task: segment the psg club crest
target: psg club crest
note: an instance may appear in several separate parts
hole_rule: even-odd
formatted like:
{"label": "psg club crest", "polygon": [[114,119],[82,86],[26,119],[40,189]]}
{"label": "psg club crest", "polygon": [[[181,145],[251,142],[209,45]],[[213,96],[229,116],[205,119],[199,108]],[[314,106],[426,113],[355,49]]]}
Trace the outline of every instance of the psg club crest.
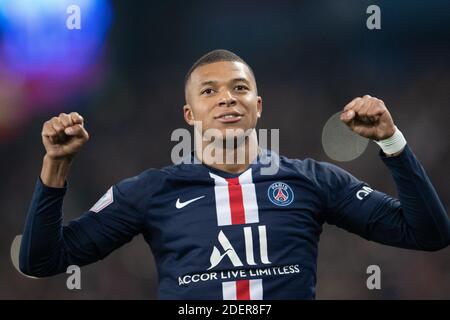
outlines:
{"label": "psg club crest", "polygon": [[280,206],[286,206],[290,204],[291,204],[294,199],[294,194],[290,186],[285,183],[281,182],[274,182],[268,189],[268,197],[273,204]]}

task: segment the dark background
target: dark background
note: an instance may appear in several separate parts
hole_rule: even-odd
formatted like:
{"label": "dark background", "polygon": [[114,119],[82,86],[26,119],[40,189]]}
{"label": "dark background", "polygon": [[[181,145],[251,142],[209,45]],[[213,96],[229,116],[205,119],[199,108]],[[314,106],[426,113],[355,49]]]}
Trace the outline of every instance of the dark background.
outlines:
{"label": "dark background", "polygon": [[[234,51],[250,64],[255,72],[259,93],[265,99],[259,128],[280,128],[280,152],[288,157],[309,158],[336,163],[325,155],[321,143],[322,129],[328,119],[355,97],[367,94],[383,99],[408,142],[427,171],[447,210],[450,206],[449,176],[450,147],[448,123],[450,119],[450,1],[253,1],[112,1],[113,12],[111,26],[100,57],[101,72],[94,84],[87,89],[70,92],[61,99],[45,103],[35,102],[42,107],[15,127],[4,121],[0,146],[0,299],[154,299],[156,294],[157,278],[151,254],[141,235],[97,264],[82,268],[82,290],[67,290],[65,274],[48,279],[29,279],[18,273],[11,262],[10,247],[15,236],[22,233],[26,213],[44,153],[40,133],[43,122],[61,112],[77,111],[84,116],[91,139],[76,158],[69,177],[69,190],[64,202],[65,220],[73,219],[92,206],[112,184],[151,167],[170,165],[171,131],[186,126],[182,117],[184,75],[195,60],[210,50],[222,48]],[[335,227],[325,226],[319,247],[317,299],[450,299],[450,248],[432,253],[392,248],[367,241]],[[375,188],[395,196],[396,192],[391,176],[377,156],[378,147],[372,143],[362,156],[350,162],[338,164]],[[381,30],[368,30],[366,8],[373,3],[381,7]],[[381,268],[381,290],[368,290],[366,268],[373,263]],[[0,104],[9,80],[10,76],[0,82]]]}

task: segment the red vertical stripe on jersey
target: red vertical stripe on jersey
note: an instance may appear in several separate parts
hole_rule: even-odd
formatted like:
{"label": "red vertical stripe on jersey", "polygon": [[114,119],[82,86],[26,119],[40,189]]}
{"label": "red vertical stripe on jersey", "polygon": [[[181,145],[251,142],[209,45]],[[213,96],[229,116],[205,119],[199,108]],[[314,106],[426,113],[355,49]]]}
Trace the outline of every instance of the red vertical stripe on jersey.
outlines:
{"label": "red vertical stripe on jersey", "polygon": [[250,300],[250,287],[249,280],[239,280],[237,281],[236,282],[236,299],[239,300]]}
{"label": "red vertical stripe on jersey", "polygon": [[226,179],[228,183],[228,187],[230,203],[231,216],[232,224],[245,224],[245,212],[243,202],[242,189],[239,183],[239,178],[230,178]]}

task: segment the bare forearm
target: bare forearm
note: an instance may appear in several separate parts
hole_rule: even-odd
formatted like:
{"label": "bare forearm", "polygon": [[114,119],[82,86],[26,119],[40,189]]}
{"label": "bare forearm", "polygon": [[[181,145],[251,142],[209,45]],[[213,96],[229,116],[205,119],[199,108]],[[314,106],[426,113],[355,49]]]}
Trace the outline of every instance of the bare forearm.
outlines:
{"label": "bare forearm", "polygon": [[67,178],[70,168],[71,160],[66,159],[62,160],[58,160],[52,159],[46,155],[45,155],[43,160],[43,164],[40,176],[42,181],[45,186],[56,188],[60,188],[64,187],[64,184]]}

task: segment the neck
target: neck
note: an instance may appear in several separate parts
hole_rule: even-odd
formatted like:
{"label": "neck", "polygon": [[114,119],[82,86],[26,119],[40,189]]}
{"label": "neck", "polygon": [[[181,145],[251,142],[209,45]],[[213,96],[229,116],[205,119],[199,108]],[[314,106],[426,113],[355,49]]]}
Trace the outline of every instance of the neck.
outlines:
{"label": "neck", "polygon": [[235,174],[243,172],[249,168],[250,164],[254,162],[258,154],[258,141],[257,141],[256,133],[246,136],[241,143],[237,143],[237,139],[233,139],[227,143],[225,140],[220,140],[216,142],[203,141],[201,146],[202,152],[202,157],[200,158],[203,163],[209,166],[222,171]]}

